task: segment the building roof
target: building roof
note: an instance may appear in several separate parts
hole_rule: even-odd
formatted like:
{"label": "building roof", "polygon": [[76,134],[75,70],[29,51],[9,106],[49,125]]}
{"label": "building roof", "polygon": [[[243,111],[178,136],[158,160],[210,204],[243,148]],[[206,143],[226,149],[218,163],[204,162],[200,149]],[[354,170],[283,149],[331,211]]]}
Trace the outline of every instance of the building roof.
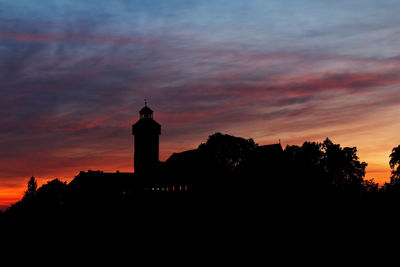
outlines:
{"label": "building roof", "polygon": [[153,109],[152,111],[146,104],[145,107],[144,107],[138,112],[141,114],[151,114],[153,113]]}
{"label": "building roof", "polygon": [[256,148],[256,152],[265,153],[279,153],[283,152],[283,151],[282,147],[280,143],[276,144],[274,144],[259,146]]}
{"label": "building roof", "polygon": [[182,160],[195,157],[197,156],[199,152],[198,149],[191,149],[193,150],[189,150],[177,153],[173,153],[167,160],[167,162],[176,161]]}
{"label": "building roof", "polygon": [[137,134],[135,133],[150,131],[159,135],[161,134],[161,125],[153,119],[140,119],[133,125],[132,126],[132,134]]}

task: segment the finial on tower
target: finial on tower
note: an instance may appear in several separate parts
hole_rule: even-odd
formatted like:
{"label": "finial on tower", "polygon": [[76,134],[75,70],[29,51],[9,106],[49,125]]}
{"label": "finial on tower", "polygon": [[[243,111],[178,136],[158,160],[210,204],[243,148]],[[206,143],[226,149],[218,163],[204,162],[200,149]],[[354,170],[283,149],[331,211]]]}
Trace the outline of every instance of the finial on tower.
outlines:
{"label": "finial on tower", "polygon": [[147,106],[147,99],[145,97],[145,100],[144,98],[145,106]]}

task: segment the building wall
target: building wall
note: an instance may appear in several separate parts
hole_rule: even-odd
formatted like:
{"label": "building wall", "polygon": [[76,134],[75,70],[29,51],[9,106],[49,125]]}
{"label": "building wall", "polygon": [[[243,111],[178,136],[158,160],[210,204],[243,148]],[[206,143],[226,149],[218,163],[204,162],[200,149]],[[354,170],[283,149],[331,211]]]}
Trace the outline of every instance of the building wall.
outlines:
{"label": "building wall", "polygon": [[139,133],[135,135],[134,146],[134,164],[135,172],[143,172],[150,171],[158,165],[159,159],[159,138],[158,134],[144,133]]}

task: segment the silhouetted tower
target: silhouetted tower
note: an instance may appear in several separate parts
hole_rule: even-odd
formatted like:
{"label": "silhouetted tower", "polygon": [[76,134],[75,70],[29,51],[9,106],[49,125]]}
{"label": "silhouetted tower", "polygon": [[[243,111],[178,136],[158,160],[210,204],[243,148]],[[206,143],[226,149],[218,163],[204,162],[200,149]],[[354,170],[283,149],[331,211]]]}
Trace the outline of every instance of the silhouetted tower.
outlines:
{"label": "silhouetted tower", "polygon": [[153,111],[147,106],[147,102],[145,100],[145,107],[142,108],[139,113],[141,118],[132,126],[132,135],[134,135],[134,168],[136,173],[148,173],[155,169],[159,163],[159,136],[161,133],[161,125],[153,119]]}

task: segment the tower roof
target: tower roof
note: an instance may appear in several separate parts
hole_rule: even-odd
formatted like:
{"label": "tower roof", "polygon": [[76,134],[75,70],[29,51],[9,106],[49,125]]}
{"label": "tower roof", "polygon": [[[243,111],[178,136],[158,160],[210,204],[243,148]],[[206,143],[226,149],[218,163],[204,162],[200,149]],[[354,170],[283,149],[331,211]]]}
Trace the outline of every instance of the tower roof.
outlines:
{"label": "tower roof", "polygon": [[153,109],[152,111],[146,104],[145,107],[144,107],[138,112],[142,115],[151,114],[153,113]]}

